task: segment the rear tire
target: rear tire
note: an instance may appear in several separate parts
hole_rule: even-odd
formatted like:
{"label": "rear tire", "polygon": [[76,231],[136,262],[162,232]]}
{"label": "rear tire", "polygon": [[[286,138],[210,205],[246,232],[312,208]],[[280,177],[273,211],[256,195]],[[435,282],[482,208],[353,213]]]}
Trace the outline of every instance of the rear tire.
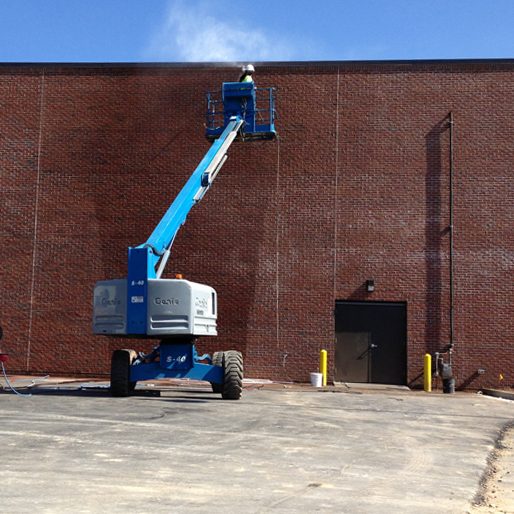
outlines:
{"label": "rear tire", "polygon": [[242,393],[243,369],[243,358],[241,353],[237,351],[232,350],[223,352],[224,382],[222,393],[222,398],[228,400],[236,400],[240,399]]}
{"label": "rear tire", "polygon": [[136,351],[124,349],[122,350],[117,350],[113,352],[111,362],[111,383],[110,387],[111,395],[115,397],[126,397],[135,390],[136,382],[130,382],[130,367],[131,365],[137,357]]}
{"label": "rear tire", "polygon": [[[212,361],[212,365],[222,367],[223,365],[223,352],[216,352],[213,354]],[[217,383],[211,382],[212,391],[215,393],[223,393],[223,384],[219,384]]]}

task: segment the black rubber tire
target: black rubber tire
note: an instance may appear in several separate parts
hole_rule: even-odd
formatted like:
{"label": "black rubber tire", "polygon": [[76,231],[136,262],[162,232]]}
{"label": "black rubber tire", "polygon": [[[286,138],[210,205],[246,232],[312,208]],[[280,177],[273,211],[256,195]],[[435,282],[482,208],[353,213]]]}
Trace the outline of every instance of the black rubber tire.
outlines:
{"label": "black rubber tire", "polygon": [[130,367],[132,363],[138,356],[134,350],[121,349],[113,352],[111,360],[111,378],[110,391],[112,396],[117,397],[126,397],[135,390],[136,382],[130,382]]}
{"label": "black rubber tire", "polygon": [[243,371],[243,358],[241,353],[237,351],[232,350],[223,352],[224,382],[222,394],[222,398],[228,400],[236,400],[240,399],[242,393]]}
{"label": "black rubber tire", "polygon": [[[212,365],[222,367],[223,365],[223,352],[216,352],[213,354],[212,361]],[[222,393],[223,391],[223,384],[219,384],[211,382],[210,382],[212,389],[214,393]]]}

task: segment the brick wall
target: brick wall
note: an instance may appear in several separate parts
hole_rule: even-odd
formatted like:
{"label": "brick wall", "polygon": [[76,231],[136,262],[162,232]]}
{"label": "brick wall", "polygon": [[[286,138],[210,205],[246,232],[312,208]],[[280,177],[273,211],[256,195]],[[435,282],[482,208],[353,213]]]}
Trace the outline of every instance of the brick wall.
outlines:
{"label": "brick wall", "polygon": [[[414,384],[422,368],[422,354],[444,348],[449,342],[449,134],[447,114],[452,110],[455,120],[454,237],[455,259],[455,370],[460,387],[498,386],[501,372],[506,385],[514,385],[513,295],[514,241],[513,177],[514,147],[514,62],[350,63],[265,64],[257,67],[258,85],[278,87],[279,139],[273,142],[236,143],[212,190],[192,212],[176,240],[167,270],[216,287],[219,297],[219,338],[199,342],[201,351],[235,348],[244,352],[246,376],[305,381],[318,366],[318,350],[327,347],[331,364],[334,359],[334,302],[339,299],[407,301],[409,381]],[[0,257],[0,319],[5,335],[2,348],[11,354],[10,371],[61,374],[107,374],[111,350],[127,346],[127,341],[93,336],[90,331],[92,288],[96,280],[125,276],[127,246],[143,242],[210,145],[204,138],[204,92],[238,76],[237,68],[208,66],[129,66],[3,65],[0,69]],[[368,295],[363,287],[367,278],[374,278],[377,291]],[[151,347],[150,342],[136,345],[139,350]]]}

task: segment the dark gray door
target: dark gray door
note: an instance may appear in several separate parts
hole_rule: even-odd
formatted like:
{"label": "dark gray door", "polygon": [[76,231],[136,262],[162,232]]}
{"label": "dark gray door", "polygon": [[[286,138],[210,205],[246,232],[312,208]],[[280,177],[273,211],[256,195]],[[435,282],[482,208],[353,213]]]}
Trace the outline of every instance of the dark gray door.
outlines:
{"label": "dark gray door", "polygon": [[[335,373],[336,379],[348,382],[370,382],[370,366],[371,362],[370,355],[371,334],[368,332],[341,332],[336,334],[336,345]],[[346,351],[337,351],[337,348],[344,348]],[[345,377],[344,379],[336,378],[338,377]]]}
{"label": "dark gray door", "polygon": [[335,315],[336,333],[335,364],[335,381],[369,383],[406,384],[407,359],[406,346],[406,303],[376,302],[341,302],[336,303]]}

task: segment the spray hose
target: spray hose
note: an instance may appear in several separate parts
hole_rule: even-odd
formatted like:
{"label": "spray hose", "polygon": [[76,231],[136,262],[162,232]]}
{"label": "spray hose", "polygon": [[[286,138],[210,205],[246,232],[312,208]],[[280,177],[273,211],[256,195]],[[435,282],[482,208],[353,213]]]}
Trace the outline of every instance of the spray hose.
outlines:
{"label": "spray hose", "polygon": [[31,393],[27,394],[21,393],[14,388],[14,387],[9,380],[5,369],[4,362],[0,359],[0,363],[5,381],[10,390],[17,395],[23,397],[31,397],[32,395]]}

